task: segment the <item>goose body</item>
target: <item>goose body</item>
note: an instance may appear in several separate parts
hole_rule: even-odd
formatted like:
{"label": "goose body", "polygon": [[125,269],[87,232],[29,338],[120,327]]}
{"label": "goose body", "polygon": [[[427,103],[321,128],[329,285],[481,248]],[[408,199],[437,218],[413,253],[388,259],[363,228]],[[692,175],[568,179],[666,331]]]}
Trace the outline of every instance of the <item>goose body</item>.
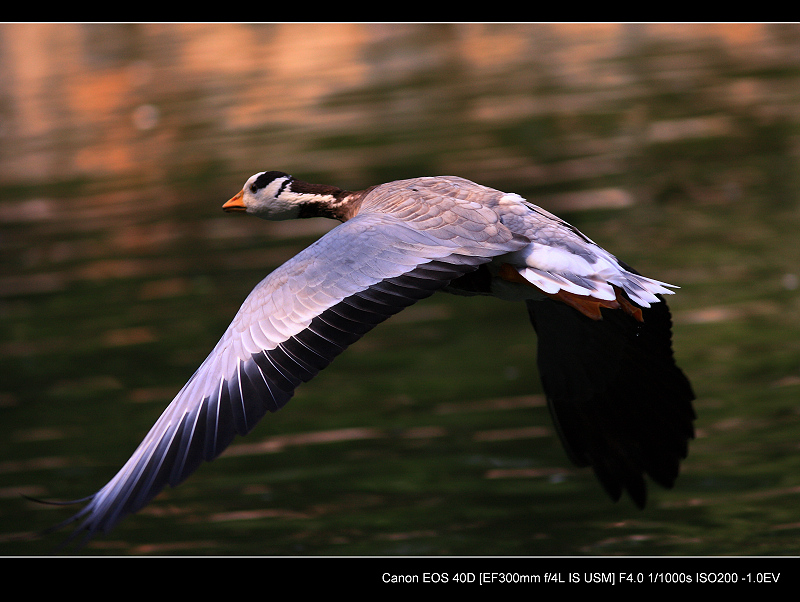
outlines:
{"label": "goose body", "polygon": [[246,435],[265,414],[283,408],[300,384],[311,379],[349,345],[386,318],[439,290],[469,295],[482,294],[525,303],[538,337],[538,365],[548,403],[562,441],[574,463],[591,467],[614,501],[626,490],[640,507],[646,503],[645,474],[665,487],[672,487],[693,434],[692,389],[672,357],[670,315],[662,295],[671,293],[671,285],[641,276],[566,222],[520,197],[449,176],[394,181],[357,192],[299,181],[280,171],[253,175],[238,194],[222,206],[225,211],[249,213],[269,220],[324,216],[343,222],[267,276],[248,296],[218,344],[162,414],[122,469],[63,525],[76,522],[75,534],[110,530],[121,518],[142,508],[166,485],[176,486],[204,462],[216,458],[237,435]]}

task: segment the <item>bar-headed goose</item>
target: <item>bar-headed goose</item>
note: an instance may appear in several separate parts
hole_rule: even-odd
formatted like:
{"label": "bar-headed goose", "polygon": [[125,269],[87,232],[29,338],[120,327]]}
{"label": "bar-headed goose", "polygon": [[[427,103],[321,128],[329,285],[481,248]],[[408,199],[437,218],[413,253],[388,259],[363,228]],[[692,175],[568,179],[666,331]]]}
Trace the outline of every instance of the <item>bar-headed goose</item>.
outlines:
{"label": "bar-headed goose", "polygon": [[246,213],[272,220],[324,216],[343,222],[265,278],[249,295],[216,347],[173,400],[120,471],[77,513],[58,527],[77,521],[75,533],[107,531],[126,515],[140,510],[166,485],[177,486],[203,462],[216,458],[237,435],[246,435],[267,412],[277,411],[289,401],[296,387],[326,367],[334,357],[383,320],[436,291],[491,295],[525,303],[538,337],[538,365],[546,396],[561,439],[574,463],[591,466],[608,494],[616,501],[625,489],[637,505],[644,506],[646,497],[644,473],[666,488],[673,485],[693,434],[692,388],[672,357],[670,313],[663,298],[671,285],[641,276],[563,220],[515,194],[498,191],[458,177],[427,177],[390,182],[356,192],[302,182],[283,172],[266,171],[250,177],[240,192],[222,206],[225,211]]}

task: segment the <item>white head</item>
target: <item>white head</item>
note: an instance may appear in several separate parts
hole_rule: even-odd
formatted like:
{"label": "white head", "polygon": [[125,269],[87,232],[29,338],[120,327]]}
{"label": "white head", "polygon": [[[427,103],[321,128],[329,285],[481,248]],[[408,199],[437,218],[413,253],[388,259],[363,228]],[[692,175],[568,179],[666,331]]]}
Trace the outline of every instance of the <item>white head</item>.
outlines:
{"label": "white head", "polygon": [[298,217],[301,205],[307,200],[303,194],[293,193],[291,189],[292,177],[284,172],[274,171],[257,173],[249,178],[240,192],[223,205],[224,211],[244,211],[267,220],[284,220]]}

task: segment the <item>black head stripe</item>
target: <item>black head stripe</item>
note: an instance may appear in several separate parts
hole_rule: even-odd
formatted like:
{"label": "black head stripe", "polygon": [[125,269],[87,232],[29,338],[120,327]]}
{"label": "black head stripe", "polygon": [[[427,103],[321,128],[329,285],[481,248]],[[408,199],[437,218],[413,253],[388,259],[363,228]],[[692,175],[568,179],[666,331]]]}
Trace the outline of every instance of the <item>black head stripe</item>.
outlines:
{"label": "black head stripe", "polygon": [[280,178],[287,178],[282,187],[281,192],[287,183],[291,181],[291,175],[278,171],[268,171],[261,174],[253,183],[251,188],[253,192],[264,188],[273,181]]}
{"label": "black head stripe", "polygon": [[291,176],[288,176],[284,181],[275,196],[279,197],[284,190],[292,181],[292,180]]}

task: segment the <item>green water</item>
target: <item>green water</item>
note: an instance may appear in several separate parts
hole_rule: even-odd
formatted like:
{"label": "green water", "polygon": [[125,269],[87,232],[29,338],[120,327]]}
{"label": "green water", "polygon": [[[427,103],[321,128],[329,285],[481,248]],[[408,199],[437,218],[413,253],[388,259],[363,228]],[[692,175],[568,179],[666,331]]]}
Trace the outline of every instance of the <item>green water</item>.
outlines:
{"label": "green water", "polygon": [[[795,555],[800,553],[800,265],[796,123],[733,113],[736,134],[649,146],[630,158],[623,174],[605,174],[577,188],[621,186],[645,200],[625,208],[563,214],[592,238],[647,275],[682,286],[672,299],[676,357],[697,390],[697,435],[674,491],[651,487],[648,508],[639,512],[629,500],[609,502],[590,471],[573,469],[560,446],[544,406],[535,365],[535,337],[523,307],[494,300],[436,295],[377,327],[299,391],[284,410],[268,417],[225,455],[76,553],[97,555]],[[68,517],[72,509],[38,505],[21,496],[72,500],[92,493],[116,472],[169,401],[212,348],[248,292],[269,271],[315,239],[321,232],[293,231],[218,210],[244,178],[266,166],[254,165],[243,172],[197,168],[204,178],[177,178],[170,206],[161,206],[153,189],[111,182],[74,182],[68,187],[7,188],[2,195],[3,287],[0,314],[0,555],[50,554],[60,537],[35,538],[35,533]],[[564,120],[537,118],[461,132],[450,123],[403,132],[382,130],[369,137],[321,136],[307,144],[326,151],[367,147],[377,152],[358,184],[365,185],[435,169],[444,137],[490,136],[499,149],[547,162],[557,162],[565,135],[612,136],[625,128],[623,115],[588,113]],[[672,118],[708,112],[708,101],[674,93],[651,97],[651,117]],[[503,184],[501,170],[490,184],[537,198],[563,191],[566,185]],[[39,218],[14,218],[13,209],[46,199]],[[795,81],[796,71],[747,76]],[[400,143],[409,147],[401,159],[380,154]],[[324,183],[349,185],[326,172]]]}

